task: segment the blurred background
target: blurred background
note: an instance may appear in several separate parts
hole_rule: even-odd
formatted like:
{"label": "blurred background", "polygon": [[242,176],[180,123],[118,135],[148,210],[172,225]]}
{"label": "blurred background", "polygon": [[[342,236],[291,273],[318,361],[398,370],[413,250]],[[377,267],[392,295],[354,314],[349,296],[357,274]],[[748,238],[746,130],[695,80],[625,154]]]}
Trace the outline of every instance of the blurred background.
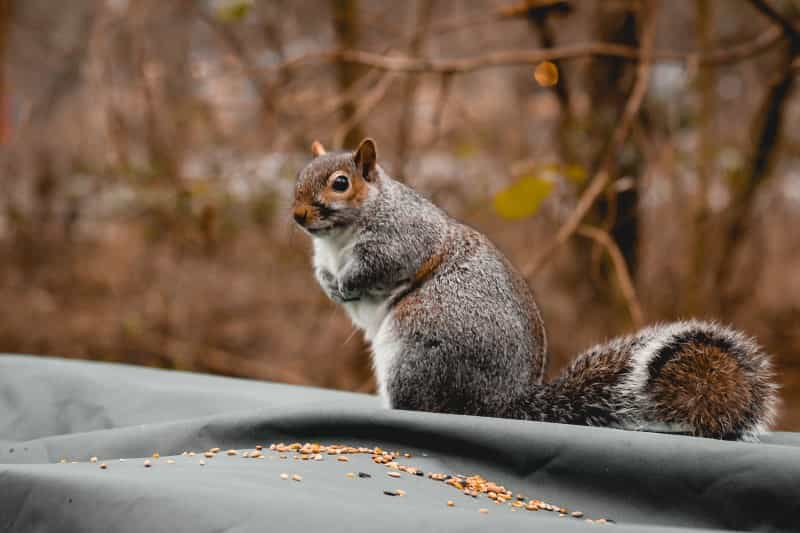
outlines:
{"label": "blurred background", "polygon": [[311,276],[309,239],[289,222],[293,181],[317,138],[329,148],[354,147],[365,134],[376,138],[380,164],[458,217],[488,234],[527,276],[543,309],[552,353],[551,376],[583,348],[648,323],[692,316],[718,319],[753,334],[777,359],[784,403],[779,427],[800,431],[800,128],[800,96],[792,87],[800,69],[800,2],[783,0],[459,0],[315,0],[70,0],[0,0],[0,351],[103,360],[362,391],[374,391],[367,348],[342,311],[326,299]]}

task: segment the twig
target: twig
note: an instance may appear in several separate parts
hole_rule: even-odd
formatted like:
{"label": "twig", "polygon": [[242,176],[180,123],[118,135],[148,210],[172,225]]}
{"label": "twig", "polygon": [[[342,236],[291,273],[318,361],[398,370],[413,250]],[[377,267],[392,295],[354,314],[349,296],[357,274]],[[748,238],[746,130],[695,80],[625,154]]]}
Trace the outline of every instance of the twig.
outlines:
{"label": "twig", "polygon": [[[633,47],[611,43],[591,42],[582,44],[571,45],[545,50],[508,50],[492,52],[471,58],[451,59],[433,59],[396,56],[390,56],[355,50],[325,50],[307,53],[266,68],[271,71],[297,67],[307,64],[319,62],[335,62],[339,61],[356,63],[373,68],[400,72],[467,73],[483,69],[507,66],[534,65],[543,61],[572,60],[595,56],[619,57],[631,60],[641,59],[640,51]],[[654,51],[650,56],[653,61],[696,61],[701,65],[719,65],[735,63],[751,58],[768,50],[779,42],[782,34],[780,27],[773,26],[752,40],[741,45],[714,52],[707,56],[695,53],[687,53],[671,51]]]}
{"label": "twig", "polygon": [[198,16],[211,30],[215,32],[237,58],[242,65],[248,78],[262,101],[262,105],[269,106],[270,102],[269,93],[266,80],[261,71],[243,43],[227,24],[222,23],[209,13],[203,7],[199,7],[195,10]]}
{"label": "twig", "polygon": [[757,138],[749,164],[748,177],[743,187],[735,191],[730,209],[730,222],[722,237],[720,258],[714,276],[715,285],[722,294],[720,301],[721,311],[736,303],[740,295],[731,292],[729,286],[733,272],[733,264],[746,232],[746,223],[750,218],[756,193],[770,176],[770,166],[779,141],[784,119],[784,109],[795,83],[794,65],[800,58],[800,35],[792,23],[785,19],[762,0],[751,0],[751,4],[772,20],[778,22],[789,43],[784,69],[772,83],[756,115],[757,131]]}
{"label": "twig", "polygon": [[791,21],[787,19],[778,12],[769,4],[764,0],[750,0],[750,4],[756,9],[764,15],[780,26],[784,34],[791,40],[796,40],[800,38],[800,32]]}
{"label": "twig", "polygon": [[444,111],[451,93],[452,79],[452,75],[448,74],[443,74],[441,78],[439,93],[439,96],[432,121],[432,135],[427,144],[428,149],[431,149],[437,143],[441,136],[442,126]]}
{"label": "twig", "polygon": [[610,142],[598,171],[580,198],[574,211],[558,231],[554,240],[549,244],[522,270],[526,277],[536,274],[557,249],[567,242],[580,225],[584,217],[596,200],[603,192],[615,170],[618,154],[631,131],[633,122],[640,108],[649,83],[649,75],[652,62],[652,51],[654,42],[655,28],[653,12],[645,13],[645,21],[641,43],[641,53],[642,59],[638,66],[635,84],[627,101],[622,116]]}
{"label": "twig", "polygon": [[[710,182],[714,166],[715,151],[714,120],[716,89],[715,71],[711,66],[705,66],[698,69],[697,83],[701,99],[701,105],[698,111],[699,147],[697,161],[697,190],[688,204],[690,215],[691,232],[689,238],[691,245],[689,252],[690,259],[686,281],[686,289],[680,299],[681,305],[685,312],[691,315],[701,310],[706,298],[706,271],[704,267],[707,263],[707,251],[705,243],[710,219],[710,211],[708,203]],[[709,0],[697,0],[696,5],[696,29],[701,50],[708,51],[711,47],[713,32],[713,3]]]}
{"label": "twig", "polygon": [[[398,127],[396,159],[396,177],[401,181],[405,181],[405,174],[404,170],[411,140],[414,123],[414,102],[419,82],[419,76],[410,76],[404,81],[402,111]],[[409,51],[411,56],[418,56],[422,52],[424,44],[431,21],[435,0],[417,0],[417,15],[415,23],[416,31],[410,42]]]}
{"label": "twig", "polygon": [[387,72],[378,82],[373,89],[360,100],[359,105],[353,112],[345,123],[338,127],[333,136],[333,143],[334,147],[342,147],[347,137],[363,120],[385,96],[397,75],[392,72]]}
{"label": "twig", "polygon": [[608,233],[599,229],[586,225],[582,225],[577,230],[577,234],[581,235],[593,240],[604,248],[607,252],[611,260],[615,270],[620,288],[627,305],[633,324],[636,328],[640,328],[644,323],[644,318],[642,309],[636,294],[635,288],[624,258],[619,248]]}
{"label": "twig", "polygon": [[377,81],[381,77],[381,72],[377,70],[370,70],[355,82],[346,92],[338,93],[331,98],[327,98],[319,102],[319,95],[313,95],[309,97],[310,101],[315,102],[318,107],[312,109],[307,118],[309,120],[321,120],[336,112],[346,103],[355,101],[363,92],[368,87]]}

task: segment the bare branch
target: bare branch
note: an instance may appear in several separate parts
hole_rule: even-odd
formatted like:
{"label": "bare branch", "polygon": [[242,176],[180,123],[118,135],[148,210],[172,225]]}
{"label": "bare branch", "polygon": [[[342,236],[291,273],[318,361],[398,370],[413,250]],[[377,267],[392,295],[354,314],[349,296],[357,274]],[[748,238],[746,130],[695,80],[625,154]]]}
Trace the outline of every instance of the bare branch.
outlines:
{"label": "bare branch", "polygon": [[333,143],[335,147],[340,148],[344,146],[345,140],[350,132],[354,130],[384,97],[398,74],[391,72],[387,72],[377,84],[364,96],[360,99],[359,106],[350,114],[348,119],[345,123],[338,127],[334,135]]}
{"label": "bare branch", "polygon": [[603,247],[607,251],[616,272],[619,285],[629,311],[633,324],[637,328],[644,326],[644,317],[641,305],[636,294],[635,288],[624,258],[619,248],[608,233],[599,229],[586,225],[582,225],[577,230],[577,234],[591,239]]}
{"label": "bare branch", "polygon": [[771,82],[769,88],[755,117],[756,142],[750,157],[747,179],[741,188],[735,189],[729,212],[729,224],[722,238],[720,259],[715,272],[715,286],[721,291],[720,305],[723,311],[742,296],[733,292],[729,286],[734,270],[734,260],[747,232],[746,222],[750,219],[756,193],[769,179],[771,165],[780,140],[785,118],[785,107],[792,93],[795,83],[795,66],[800,60],[800,35],[791,23],[771,8],[766,2],[759,0],[751,0],[752,5],[771,19],[779,23],[789,42],[783,68]]}
{"label": "bare branch", "polygon": [[789,39],[795,41],[800,39],[800,33],[794,23],[783,16],[778,12],[768,3],[764,0],[750,0],[751,5],[760,12],[775,23],[778,24]]}
{"label": "bare branch", "polygon": [[[397,179],[405,181],[405,166],[411,142],[414,119],[414,102],[419,81],[419,76],[408,76],[403,87],[403,97],[402,112],[398,126],[396,168],[395,174]],[[417,0],[417,16],[414,25],[417,29],[411,40],[409,47],[410,55],[417,56],[421,54],[432,18],[433,9],[435,4],[435,0]]]}
{"label": "bare branch", "polygon": [[654,42],[655,28],[653,12],[645,13],[645,22],[641,43],[641,51],[642,59],[638,66],[635,84],[627,101],[620,121],[613,133],[611,141],[598,171],[581,196],[575,209],[557,233],[555,239],[540,252],[523,270],[524,275],[529,276],[536,274],[539,270],[558,248],[568,241],[578,228],[587,213],[598,197],[602,194],[616,169],[616,162],[618,155],[631,131],[633,122],[640,108],[649,83],[649,75],[652,62],[652,51]]}
{"label": "bare branch", "polygon": [[204,9],[199,6],[196,10],[198,17],[213,31],[214,31],[236,57],[242,65],[247,76],[264,105],[269,105],[270,100],[266,80],[245,45],[231,28],[226,24],[222,23]]}
{"label": "bare branch", "polygon": [[[640,60],[640,50],[629,46],[598,42],[583,43],[544,50],[508,50],[492,52],[475,57],[455,59],[429,59],[396,55],[390,56],[355,50],[324,50],[305,54],[268,67],[271,72],[313,63],[342,61],[355,63],[381,70],[415,73],[467,73],[484,69],[508,66],[535,65],[543,61],[580,59],[593,56],[619,57],[631,60]],[[741,45],[720,50],[706,56],[700,54],[669,51],[656,51],[651,53],[652,61],[696,61],[701,65],[719,65],[736,63],[766,52],[781,40],[782,32],[780,27],[774,25],[752,40]]]}
{"label": "bare branch", "polygon": [[427,144],[428,149],[432,148],[438,141],[442,134],[442,123],[444,114],[444,110],[446,106],[451,93],[452,79],[452,74],[443,74],[440,81],[439,95],[432,121],[432,135]]}

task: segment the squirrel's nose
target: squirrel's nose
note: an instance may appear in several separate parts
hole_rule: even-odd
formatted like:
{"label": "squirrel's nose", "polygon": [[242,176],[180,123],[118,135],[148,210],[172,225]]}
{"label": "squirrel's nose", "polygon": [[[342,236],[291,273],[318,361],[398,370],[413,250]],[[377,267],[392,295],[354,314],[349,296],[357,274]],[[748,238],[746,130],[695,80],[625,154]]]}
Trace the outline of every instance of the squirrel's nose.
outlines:
{"label": "squirrel's nose", "polygon": [[308,217],[308,208],[302,207],[296,207],[293,212],[293,216],[295,221],[300,225],[304,225]]}

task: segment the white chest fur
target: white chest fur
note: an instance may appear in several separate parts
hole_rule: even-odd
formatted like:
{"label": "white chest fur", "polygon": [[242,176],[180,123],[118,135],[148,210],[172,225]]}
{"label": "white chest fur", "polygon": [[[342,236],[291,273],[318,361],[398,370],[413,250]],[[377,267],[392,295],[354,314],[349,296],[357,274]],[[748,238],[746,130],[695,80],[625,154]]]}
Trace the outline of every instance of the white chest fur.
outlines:
{"label": "white chest fur", "polygon": [[[314,266],[329,271],[337,280],[341,277],[342,273],[350,264],[352,260],[352,251],[356,241],[351,234],[345,233],[321,239],[314,239]],[[368,341],[374,340],[382,324],[388,315],[389,295],[382,295],[364,294],[359,300],[343,304],[354,325],[363,330]]]}
{"label": "white chest fur", "polygon": [[[358,301],[348,302],[343,305],[354,325],[363,331],[366,339],[371,344],[373,355],[373,365],[378,384],[379,392],[385,407],[391,407],[387,390],[387,380],[396,357],[401,351],[401,344],[394,330],[389,304],[395,293],[386,294],[364,294]],[[347,232],[333,236],[313,239],[315,268],[328,270],[337,280],[352,260],[352,252],[356,239],[352,233]]]}

